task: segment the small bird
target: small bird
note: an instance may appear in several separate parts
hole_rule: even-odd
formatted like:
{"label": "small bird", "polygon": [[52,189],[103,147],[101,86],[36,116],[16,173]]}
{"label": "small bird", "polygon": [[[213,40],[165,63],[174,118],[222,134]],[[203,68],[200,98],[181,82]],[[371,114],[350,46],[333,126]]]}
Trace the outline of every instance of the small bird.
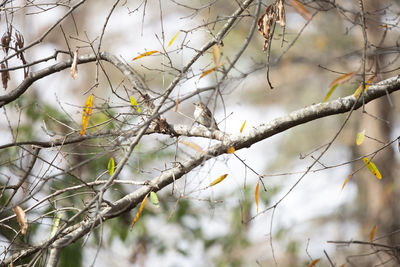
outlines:
{"label": "small bird", "polygon": [[208,107],[204,104],[200,102],[196,102],[198,103],[194,103],[195,107],[194,113],[194,117],[195,121],[199,123],[208,128],[212,128],[218,130],[220,130],[219,129],[214,118],[213,117],[211,112]]}

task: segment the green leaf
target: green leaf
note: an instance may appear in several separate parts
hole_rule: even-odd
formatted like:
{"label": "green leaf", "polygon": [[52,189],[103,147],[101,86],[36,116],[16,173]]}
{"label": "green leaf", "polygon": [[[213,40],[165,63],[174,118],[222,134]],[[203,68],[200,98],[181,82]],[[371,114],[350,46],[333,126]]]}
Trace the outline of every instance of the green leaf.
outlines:
{"label": "green leaf", "polygon": [[108,163],[108,171],[111,177],[113,175],[114,171],[115,165],[113,157],[111,157]]}
{"label": "green leaf", "polygon": [[340,84],[336,84],[332,86],[326,95],[323,101],[324,102],[326,102],[338,86]]}
{"label": "green leaf", "polygon": [[155,192],[151,192],[150,195],[150,197],[152,204],[158,208],[159,208],[159,201],[157,196]]}
{"label": "green leaf", "polygon": [[60,220],[63,214],[62,212],[61,212],[57,214],[53,221],[53,223],[51,229],[50,238],[54,237],[54,236],[56,233],[59,227]]}

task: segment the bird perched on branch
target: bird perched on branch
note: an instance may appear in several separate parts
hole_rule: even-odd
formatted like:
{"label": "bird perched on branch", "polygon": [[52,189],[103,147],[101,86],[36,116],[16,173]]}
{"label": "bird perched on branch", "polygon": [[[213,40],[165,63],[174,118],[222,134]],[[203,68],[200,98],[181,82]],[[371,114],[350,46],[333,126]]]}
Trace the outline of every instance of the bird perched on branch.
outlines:
{"label": "bird perched on branch", "polygon": [[196,102],[198,103],[194,103],[195,107],[194,113],[194,117],[195,121],[204,126],[208,128],[212,128],[218,130],[220,130],[219,129],[213,116],[212,115],[212,114],[208,107],[204,104],[200,102]]}

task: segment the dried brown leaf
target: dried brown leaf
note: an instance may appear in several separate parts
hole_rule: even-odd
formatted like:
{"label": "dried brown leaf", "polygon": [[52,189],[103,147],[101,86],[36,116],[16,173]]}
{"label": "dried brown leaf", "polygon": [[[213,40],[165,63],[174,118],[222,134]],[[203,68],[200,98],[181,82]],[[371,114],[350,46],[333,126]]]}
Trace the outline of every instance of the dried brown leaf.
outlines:
{"label": "dried brown leaf", "polygon": [[77,66],[78,64],[78,49],[76,49],[74,53],[74,56],[70,71],[72,78],[75,79],[77,78],[78,72]]}
{"label": "dried brown leaf", "polygon": [[212,48],[212,52],[214,61],[216,67],[218,67],[220,63],[220,53],[221,55],[220,50],[218,44],[214,44]]}
{"label": "dried brown leaf", "polygon": [[27,217],[24,211],[21,207],[17,206],[13,208],[16,215],[17,220],[20,226],[21,234],[24,235],[26,234],[28,228],[28,224]]}
{"label": "dried brown leaf", "polygon": [[257,22],[258,26],[258,30],[260,34],[264,37],[264,45],[263,50],[265,51],[267,48],[272,37],[271,35],[271,31],[272,27],[276,20],[277,16],[274,5],[269,5],[266,9],[265,13],[259,18]]}
{"label": "dried brown leaf", "polygon": [[281,27],[285,27],[286,25],[285,11],[284,4],[284,0],[280,0],[277,4],[278,14],[278,19],[277,19],[281,26]]}
{"label": "dried brown leaf", "polygon": [[[4,89],[7,89],[8,84],[8,80],[10,80],[10,75],[8,69],[7,71],[3,71],[1,72],[1,76],[2,84]],[[8,68],[7,64],[2,63],[1,66],[1,70],[7,69]]]}
{"label": "dried brown leaf", "polygon": [[203,154],[206,152],[201,148],[201,147],[196,144],[192,143],[193,142],[179,141],[181,143]]}

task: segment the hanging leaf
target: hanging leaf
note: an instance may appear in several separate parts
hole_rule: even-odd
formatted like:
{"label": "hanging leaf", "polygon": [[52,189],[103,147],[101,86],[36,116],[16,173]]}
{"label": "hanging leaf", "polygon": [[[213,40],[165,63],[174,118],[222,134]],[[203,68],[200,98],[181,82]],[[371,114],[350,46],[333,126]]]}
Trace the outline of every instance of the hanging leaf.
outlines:
{"label": "hanging leaf", "polygon": [[256,206],[257,214],[258,216],[259,204],[259,183],[260,181],[258,180],[255,191],[255,198]]}
{"label": "hanging leaf", "polygon": [[277,6],[278,10],[278,22],[279,22],[281,27],[285,27],[286,25],[285,11],[284,4],[284,0],[279,0],[279,2]]}
{"label": "hanging leaf", "polygon": [[377,230],[377,225],[375,225],[371,231],[370,234],[370,242],[372,242],[374,238],[376,230]]}
{"label": "hanging leaf", "polygon": [[352,175],[353,174],[349,175],[345,181],[342,186],[342,190],[343,190],[349,180]]}
{"label": "hanging leaf", "polygon": [[180,101],[180,90],[178,90],[177,99],[176,98],[175,112],[179,111],[178,110],[179,105]]}
{"label": "hanging leaf", "polygon": [[309,263],[308,267],[313,267],[322,259],[318,258],[320,259],[316,259]]}
{"label": "hanging leaf", "polygon": [[170,41],[167,47],[166,48],[166,49],[170,47],[180,32],[179,30]]}
{"label": "hanging leaf", "polygon": [[228,175],[229,174],[225,174],[223,175],[222,175],[216,179],[207,186],[207,188],[215,185],[223,181]]}
{"label": "hanging leaf", "polygon": [[178,141],[181,143],[203,154],[205,153],[205,152],[201,147],[196,144],[190,142],[182,141]]}
{"label": "hanging leaf", "polygon": [[135,110],[137,110],[138,113],[142,112],[141,111],[136,100],[135,100],[133,96],[131,96],[130,100],[131,104]]}
{"label": "hanging leaf", "polygon": [[53,223],[51,229],[50,238],[54,237],[59,227],[59,225],[61,218],[63,214],[62,212],[61,212],[57,214],[53,221]]}
{"label": "hanging leaf", "polygon": [[365,129],[361,132],[357,133],[356,140],[356,142],[357,146],[361,145],[363,142],[365,138],[365,131],[366,133]]}
{"label": "hanging leaf", "polygon": [[157,196],[155,192],[152,191],[150,194],[150,197],[152,204],[158,208],[159,208],[159,201]]}
{"label": "hanging leaf", "polygon": [[108,171],[110,176],[112,176],[114,172],[115,164],[113,157],[112,156],[109,160],[108,165]]}
{"label": "hanging leaf", "polygon": [[354,76],[355,72],[348,72],[350,73],[346,73],[341,76],[333,81],[329,84],[329,87],[332,87],[336,85],[342,84],[346,82]]}
{"label": "hanging leaf", "polygon": [[149,52],[145,52],[134,58],[131,60],[133,61],[138,59],[144,57],[157,53],[161,52],[159,51],[147,51]]}
{"label": "hanging leaf", "polygon": [[[367,82],[366,80],[365,88],[363,92],[365,93],[368,88],[372,83],[375,78],[375,75],[373,75]],[[358,98],[362,90],[362,84],[360,84],[360,85],[357,89],[353,95],[356,98]]]}
{"label": "hanging leaf", "polygon": [[77,70],[78,60],[78,49],[76,49],[74,53],[73,61],[71,66],[70,73],[73,79],[76,79],[78,74],[78,68]]}
{"label": "hanging leaf", "polygon": [[383,178],[382,177],[379,171],[375,165],[375,164],[370,161],[369,159],[364,157],[363,160],[367,167],[371,172],[373,174],[379,179]]}
{"label": "hanging leaf", "polygon": [[80,136],[82,136],[84,134],[88,124],[88,122],[90,118],[92,112],[93,100],[93,95],[90,95],[87,100],[85,104],[82,116],[82,129],[80,132]]}
{"label": "hanging leaf", "polygon": [[326,95],[323,101],[324,102],[326,102],[338,86],[338,84],[334,84],[336,85],[332,86]]}
{"label": "hanging leaf", "polygon": [[398,149],[400,153],[400,138],[398,138]]}
{"label": "hanging leaf", "polygon": [[216,67],[218,67],[220,63],[220,55],[221,55],[220,51],[219,46],[218,44],[214,44],[212,48],[212,52],[214,61]]}
{"label": "hanging leaf", "polygon": [[130,230],[131,232],[133,228],[140,215],[143,210],[145,204],[149,194],[147,194],[143,200],[139,209],[139,210],[136,215],[131,225],[131,228]]}
{"label": "hanging leaf", "polygon": [[245,120],[240,129],[240,132],[241,134],[246,124],[246,120]]}
{"label": "hanging leaf", "polygon": [[[8,83],[8,82],[10,79],[10,74],[8,70],[6,71],[2,71],[1,74],[2,84],[4,89],[7,89]],[[7,69],[8,68],[7,63],[6,61],[6,64],[2,63],[1,64],[1,70]]]}
{"label": "hanging leaf", "polygon": [[301,15],[304,19],[308,21],[311,20],[312,16],[311,14],[299,1],[295,0],[289,0],[290,3],[294,10]]}
{"label": "hanging leaf", "polygon": [[21,234],[24,235],[26,234],[28,227],[28,223],[26,214],[23,209],[19,206],[15,206],[17,207],[14,207],[14,211],[16,215],[17,220],[20,226]]}
{"label": "hanging leaf", "polygon": [[235,152],[235,148],[232,146],[228,148],[227,153],[229,154],[233,154]]}
{"label": "hanging leaf", "polygon": [[276,9],[274,5],[268,5],[266,9],[265,13],[261,15],[257,22],[258,28],[258,32],[262,35],[264,39],[264,43],[263,50],[266,51],[272,37],[272,33],[271,30],[278,16],[276,13],[275,9]]}

